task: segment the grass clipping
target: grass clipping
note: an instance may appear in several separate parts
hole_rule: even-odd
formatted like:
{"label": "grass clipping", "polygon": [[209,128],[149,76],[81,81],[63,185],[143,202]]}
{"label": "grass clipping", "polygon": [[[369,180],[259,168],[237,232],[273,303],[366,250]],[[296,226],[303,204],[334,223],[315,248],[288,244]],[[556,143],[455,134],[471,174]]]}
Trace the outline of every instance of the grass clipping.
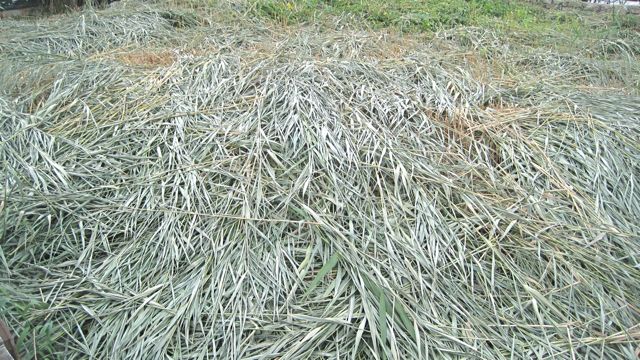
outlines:
{"label": "grass clipping", "polygon": [[[20,36],[2,38],[0,121],[0,314],[20,335],[25,356],[60,358],[300,359],[305,358],[402,359],[428,358],[634,358],[640,338],[640,240],[640,191],[640,102],[636,96],[564,86],[550,80],[516,88],[480,83],[464,68],[438,59],[433,49],[397,60],[370,60],[359,42],[334,40],[331,44],[302,35],[275,46],[270,55],[250,49],[266,39],[229,25],[207,30],[211,36],[197,42],[221,51],[177,53],[150,67],[117,60],[131,57],[112,55],[129,47],[161,45],[180,36],[191,38],[200,29],[175,31],[170,21],[146,8],[137,12],[73,15],[34,27],[18,21],[5,25]],[[562,63],[552,75],[557,80],[570,69]]]}

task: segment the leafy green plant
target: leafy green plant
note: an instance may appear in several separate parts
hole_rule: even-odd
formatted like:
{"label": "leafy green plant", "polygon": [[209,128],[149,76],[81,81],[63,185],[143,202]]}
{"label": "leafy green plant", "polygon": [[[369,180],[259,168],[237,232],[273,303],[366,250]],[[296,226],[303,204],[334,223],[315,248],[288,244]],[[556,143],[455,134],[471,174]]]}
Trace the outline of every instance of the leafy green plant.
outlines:
{"label": "leafy green plant", "polygon": [[22,359],[53,359],[57,358],[56,354],[55,343],[56,334],[59,330],[55,328],[54,322],[46,321],[36,315],[47,309],[47,305],[33,298],[21,299],[16,296],[15,290],[10,290],[0,286],[0,312],[16,330],[17,342],[16,344]]}

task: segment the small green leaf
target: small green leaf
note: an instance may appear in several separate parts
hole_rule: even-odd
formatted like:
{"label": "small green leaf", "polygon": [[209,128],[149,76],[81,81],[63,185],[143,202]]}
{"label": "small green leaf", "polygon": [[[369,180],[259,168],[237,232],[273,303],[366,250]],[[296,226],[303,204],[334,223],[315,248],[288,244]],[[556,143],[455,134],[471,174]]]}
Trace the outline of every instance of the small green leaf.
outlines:
{"label": "small green leaf", "polygon": [[416,338],[415,330],[411,321],[406,311],[402,302],[398,301],[394,301],[395,311],[400,319],[408,334],[415,340]]}
{"label": "small green leaf", "polygon": [[306,296],[315,289],[326,275],[334,268],[337,263],[339,259],[339,255],[336,253],[334,253],[318,272],[317,274],[310,284],[305,293],[305,297]]}
{"label": "small green leaf", "polygon": [[385,343],[386,345],[388,335],[387,322],[387,318],[386,299],[383,293],[380,293],[379,302],[379,321],[380,325],[381,341],[383,347]]}

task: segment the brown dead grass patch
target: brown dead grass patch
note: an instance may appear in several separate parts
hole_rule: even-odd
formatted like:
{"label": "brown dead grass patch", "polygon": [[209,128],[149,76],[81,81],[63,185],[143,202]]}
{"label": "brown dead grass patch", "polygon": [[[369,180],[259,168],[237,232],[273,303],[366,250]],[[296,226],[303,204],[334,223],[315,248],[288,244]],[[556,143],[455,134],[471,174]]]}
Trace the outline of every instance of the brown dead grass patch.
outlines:
{"label": "brown dead grass patch", "polygon": [[176,59],[176,54],[170,51],[155,51],[140,50],[123,53],[119,53],[114,55],[115,60],[127,65],[133,66],[154,67],[159,67],[168,66],[174,63]]}

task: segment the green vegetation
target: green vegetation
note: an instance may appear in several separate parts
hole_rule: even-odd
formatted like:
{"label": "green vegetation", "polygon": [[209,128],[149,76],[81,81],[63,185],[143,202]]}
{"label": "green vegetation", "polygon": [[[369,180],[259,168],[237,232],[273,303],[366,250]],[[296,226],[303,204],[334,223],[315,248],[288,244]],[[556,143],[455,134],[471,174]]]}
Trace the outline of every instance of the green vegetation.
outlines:
{"label": "green vegetation", "polygon": [[[573,12],[545,9],[540,6],[516,1],[496,0],[399,0],[392,1],[376,0],[367,1],[323,0],[283,1],[279,0],[252,0],[251,2],[256,14],[268,17],[287,24],[312,21],[316,18],[331,15],[351,14],[363,19],[374,27],[391,27],[406,31],[433,31],[460,25],[471,26],[492,26],[514,30],[528,30],[585,31],[589,28],[584,18]],[[609,19],[613,29],[638,28],[637,16],[625,15],[612,12],[604,15]]]}
{"label": "green vegetation", "polygon": [[60,333],[60,329],[53,329],[59,326],[53,322],[47,321],[42,321],[41,314],[45,312],[47,308],[47,304],[35,298],[20,298],[20,292],[13,289],[5,284],[0,287],[0,316],[9,323],[14,324],[19,324],[19,326],[13,326],[17,329],[16,334],[18,340],[16,344],[25,359],[37,358],[44,359],[52,358],[56,352],[55,348],[56,338]]}

